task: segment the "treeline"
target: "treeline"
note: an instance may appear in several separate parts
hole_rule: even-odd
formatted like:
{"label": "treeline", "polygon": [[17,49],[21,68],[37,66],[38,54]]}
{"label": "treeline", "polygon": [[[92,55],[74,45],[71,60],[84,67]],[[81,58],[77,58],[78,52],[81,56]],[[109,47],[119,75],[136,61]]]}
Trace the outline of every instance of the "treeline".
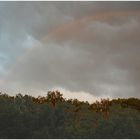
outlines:
{"label": "treeline", "polygon": [[0,138],[15,138],[13,139],[20,138],[52,138],[63,139],[72,138],[76,139],[77,138],[97,138],[108,138],[106,139],[113,138],[140,138],[140,99],[135,98],[121,99],[120,98],[111,100],[107,99],[102,99],[91,104],[87,102],[76,100],[78,99],[65,99],[62,94],[58,91],[49,91],[45,98],[40,96],[36,98],[28,95],[17,94],[16,96],[10,96],[6,94],[0,93]]}

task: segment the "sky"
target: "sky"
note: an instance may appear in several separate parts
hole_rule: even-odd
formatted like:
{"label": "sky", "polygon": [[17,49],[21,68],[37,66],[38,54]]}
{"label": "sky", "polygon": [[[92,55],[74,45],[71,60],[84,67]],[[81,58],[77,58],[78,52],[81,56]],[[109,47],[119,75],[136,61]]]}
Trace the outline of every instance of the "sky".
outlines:
{"label": "sky", "polygon": [[0,90],[9,94],[12,95],[19,93],[28,94],[35,96],[42,95],[46,95],[48,90],[60,90],[66,98],[77,98],[81,100],[85,100],[92,101],[101,98],[120,98],[135,97],[140,98],[140,2],[136,1],[134,2],[130,1],[126,2],[120,1],[116,2],[86,1],[62,1],[30,2],[26,1],[22,2],[1,2],[0,3]]}

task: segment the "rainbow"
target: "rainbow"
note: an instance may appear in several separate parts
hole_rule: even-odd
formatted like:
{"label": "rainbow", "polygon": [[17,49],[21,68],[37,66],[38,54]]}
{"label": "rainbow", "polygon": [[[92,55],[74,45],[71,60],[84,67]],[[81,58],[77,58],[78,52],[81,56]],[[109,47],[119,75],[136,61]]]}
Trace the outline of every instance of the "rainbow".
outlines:
{"label": "rainbow", "polygon": [[52,31],[48,33],[48,35],[42,38],[41,41],[45,43],[48,39],[52,38],[50,39],[58,38],[56,39],[61,39],[65,36],[66,36],[69,31],[72,31],[79,30],[83,27],[87,25],[89,22],[94,21],[104,21],[109,20],[113,18],[123,17],[136,16],[140,15],[140,11],[136,10],[137,11],[124,11],[116,12],[118,11],[110,12],[104,12],[98,13],[94,15],[88,16],[78,19],[75,20],[65,24],[59,27],[58,27]]}

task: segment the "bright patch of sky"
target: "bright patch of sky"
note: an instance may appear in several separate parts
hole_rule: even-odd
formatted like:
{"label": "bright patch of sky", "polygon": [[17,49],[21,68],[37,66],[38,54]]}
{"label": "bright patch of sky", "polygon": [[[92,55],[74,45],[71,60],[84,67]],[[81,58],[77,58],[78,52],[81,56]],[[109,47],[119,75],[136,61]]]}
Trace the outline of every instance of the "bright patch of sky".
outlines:
{"label": "bright patch of sky", "polygon": [[12,34],[10,34],[5,32],[0,34],[0,75],[6,74],[7,73],[10,66],[15,63],[18,58],[19,57],[24,54],[27,50],[35,46],[36,42],[37,43],[39,42],[36,40],[31,36],[27,34],[25,34],[23,40],[20,39],[19,41],[15,40],[12,38]]}

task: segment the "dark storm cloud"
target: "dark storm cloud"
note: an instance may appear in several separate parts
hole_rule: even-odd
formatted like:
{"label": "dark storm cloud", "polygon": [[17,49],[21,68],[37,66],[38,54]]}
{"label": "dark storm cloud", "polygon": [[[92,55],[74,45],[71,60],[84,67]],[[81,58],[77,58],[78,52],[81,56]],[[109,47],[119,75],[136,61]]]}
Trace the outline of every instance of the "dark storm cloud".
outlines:
{"label": "dark storm cloud", "polygon": [[41,38],[45,35],[50,31],[56,28],[69,21],[86,16],[88,16],[98,13],[96,12],[107,11],[119,11],[124,10],[122,11],[129,10],[139,10],[140,4],[139,2],[89,2],[78,2],[74,1],[76,2],[0,2],[0,12],[1,12],[0,16],[1,20],[0,22],[5,23],[9,23],[9,27],[13,27],[10,29],[24,29],[24,31],[31,33],[35,36],[39,38]]}
{"label": "dark storm cloud", "polygon": [[[139,46],[140,42],[139,38],[140,34],[140,16],[138,11],[140,7],[140,2],[5,2],[1,3],[0,12],[1,23],[0,25],[3,26],[2,35],[4,34],[8,35],[7,41],[3,41],[4,47],[5,48],[0,47],[1,52],[6,48],[9,50],[9,54],[5,51],[8,56],[12,54],[19,54],[18,49],[20,52],[22,47],[27,46],[24,44],[34,44],[32,48],[20,57],[13,65],[9,74],[3,81],[3,90],[8,84],[10,90],[15,89],[24,91],[28,91],[30,89],[41,91],[45,91],[47,89],[57,87],[65,88],[71,91],[81,91],[90,93],[97,96],[107,95],[113,97],[127,97],[132,96],[139,97],[140,76],[140,63],[139,65],[140,57],[140,48]],[[105,16],[107,17],[109,13],[116,13],[120,12],[120,16],[108,18],[103,21],[101,17],[94,20],[94,19],[84,23],[76,21],[80,19],[86,19],[83,17],[95,16],[107,13]],[[124,12],[128,13],[134,11],[138,14],[132,14],[125,16]],[[4,44],[6,42],[11,44],[13,48],[15,48],[13,53],[8,44]],[[42,41],[45,36],[46,40]],[[72,26],[68,24],[72,22]],[[62,30],[55,31],[60,28]],[[54,36],[50,36],[51,33]],[[39,45],[35,44],[39,42]]]}

